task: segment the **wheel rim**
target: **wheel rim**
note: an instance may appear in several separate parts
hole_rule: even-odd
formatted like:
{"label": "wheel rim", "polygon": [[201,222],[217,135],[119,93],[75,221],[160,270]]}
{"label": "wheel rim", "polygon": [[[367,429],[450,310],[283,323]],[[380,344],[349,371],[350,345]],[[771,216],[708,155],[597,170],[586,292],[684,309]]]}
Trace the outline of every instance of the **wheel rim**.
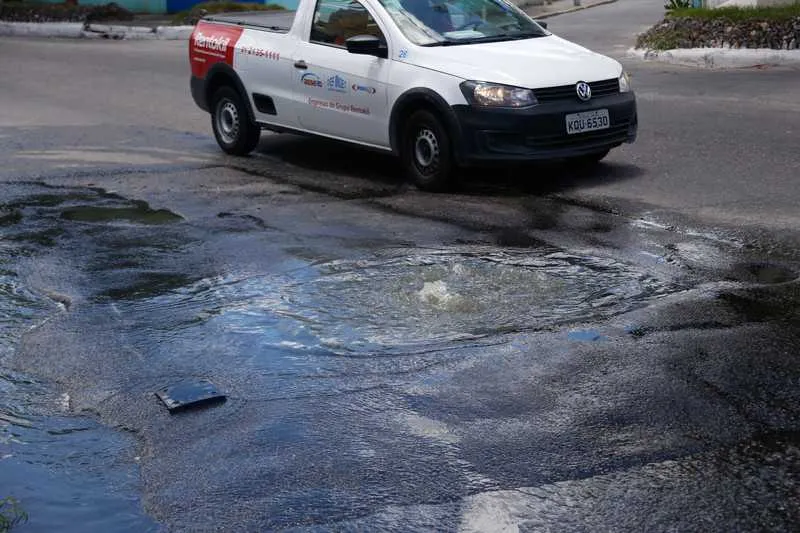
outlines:
{"label": "wheel rim", "polygon": [[421,128],[416,137],[414,143],[414,162],[422,174],[429,175],[435,173],[439,166],[440,158],[440,149],[438,140],[434,132],[426,128]]}
{"label": "wheel rim", "polygon": [[239,117],[239,113],[235,104],[230,99],[222,99],[217,107],[216,118],[217,129],[222,140],[227,144],[231,144],[235,143],[238,137],[240,128]]}

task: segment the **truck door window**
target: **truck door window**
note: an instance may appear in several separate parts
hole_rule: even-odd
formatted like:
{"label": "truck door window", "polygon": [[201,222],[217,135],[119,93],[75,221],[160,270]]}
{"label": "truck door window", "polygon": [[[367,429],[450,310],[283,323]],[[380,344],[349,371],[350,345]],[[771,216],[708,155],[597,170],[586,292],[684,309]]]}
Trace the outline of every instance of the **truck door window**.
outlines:
{"label": "truck door window", "polygon": [[318,0],[311,30],[310,41],[322,44],[338,46],[344,46],[347,39],[357,35],[374,35],[385,43],[385,39],[376,22],[363,5],[355,0]]}

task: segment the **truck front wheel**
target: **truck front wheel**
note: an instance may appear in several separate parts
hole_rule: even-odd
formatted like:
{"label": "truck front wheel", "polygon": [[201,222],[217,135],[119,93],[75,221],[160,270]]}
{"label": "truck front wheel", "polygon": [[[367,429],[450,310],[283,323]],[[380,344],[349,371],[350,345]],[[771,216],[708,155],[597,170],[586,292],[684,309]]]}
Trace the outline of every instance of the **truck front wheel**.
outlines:
{"label": "truck front wheel", "polygon": [[403,130],[401,155],[407,174],[419,189],[436,192],[443,191],[452,185],[453,165],[451,142],[444,125],[434,114],[426,110],[420,110],[413,113],[407,121]]}
{"label": "truck front wheel", "polygon": [[211,115],[213,132],[220,147],[228,154],[241,156],[246,155],[254,150],[260,139],[260,127],[251,121],[248,114],[242,96],[235,90],[228,86],[223,86],[216,91],[212,98],[212,111]]}

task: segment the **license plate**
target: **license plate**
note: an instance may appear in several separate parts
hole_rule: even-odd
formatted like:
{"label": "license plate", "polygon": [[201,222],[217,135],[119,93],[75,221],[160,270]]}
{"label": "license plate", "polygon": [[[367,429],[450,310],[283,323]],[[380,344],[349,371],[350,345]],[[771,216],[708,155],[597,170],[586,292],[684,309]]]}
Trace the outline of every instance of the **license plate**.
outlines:
{"label": "license plate", "polygon": [[593,111],[571,114],[566,115],[566,124],[567,134],[575,134],[590,131],[606,129],[610,127],[610,123],[609,114],[607,108]]}

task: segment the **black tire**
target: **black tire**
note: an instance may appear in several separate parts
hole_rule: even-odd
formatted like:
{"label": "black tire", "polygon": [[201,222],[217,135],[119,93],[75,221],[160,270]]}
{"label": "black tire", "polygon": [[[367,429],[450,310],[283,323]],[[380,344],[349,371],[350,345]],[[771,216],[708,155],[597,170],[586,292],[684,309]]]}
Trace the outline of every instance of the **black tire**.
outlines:
{"label": "black tire", "polygon": [[244,101],[240,93],[230,86],[224,86],[216,90],[212,98],[211,115],[212,128],[216,139],[222,150],[229,154],[240,156],[247,155],[255,149],[260,139],[260,127],[251,121]]}
{"label": "black tire", "polygon": [[434,114],[426,110],[418,110],[413,113],[405,124],[401,140],[402,144],[401,155],[407,176],[419,189],[434,192],[440,192],[450,189],[453,185],[454,164],[452,154],[452,145],[450,137],[440,119]]}

